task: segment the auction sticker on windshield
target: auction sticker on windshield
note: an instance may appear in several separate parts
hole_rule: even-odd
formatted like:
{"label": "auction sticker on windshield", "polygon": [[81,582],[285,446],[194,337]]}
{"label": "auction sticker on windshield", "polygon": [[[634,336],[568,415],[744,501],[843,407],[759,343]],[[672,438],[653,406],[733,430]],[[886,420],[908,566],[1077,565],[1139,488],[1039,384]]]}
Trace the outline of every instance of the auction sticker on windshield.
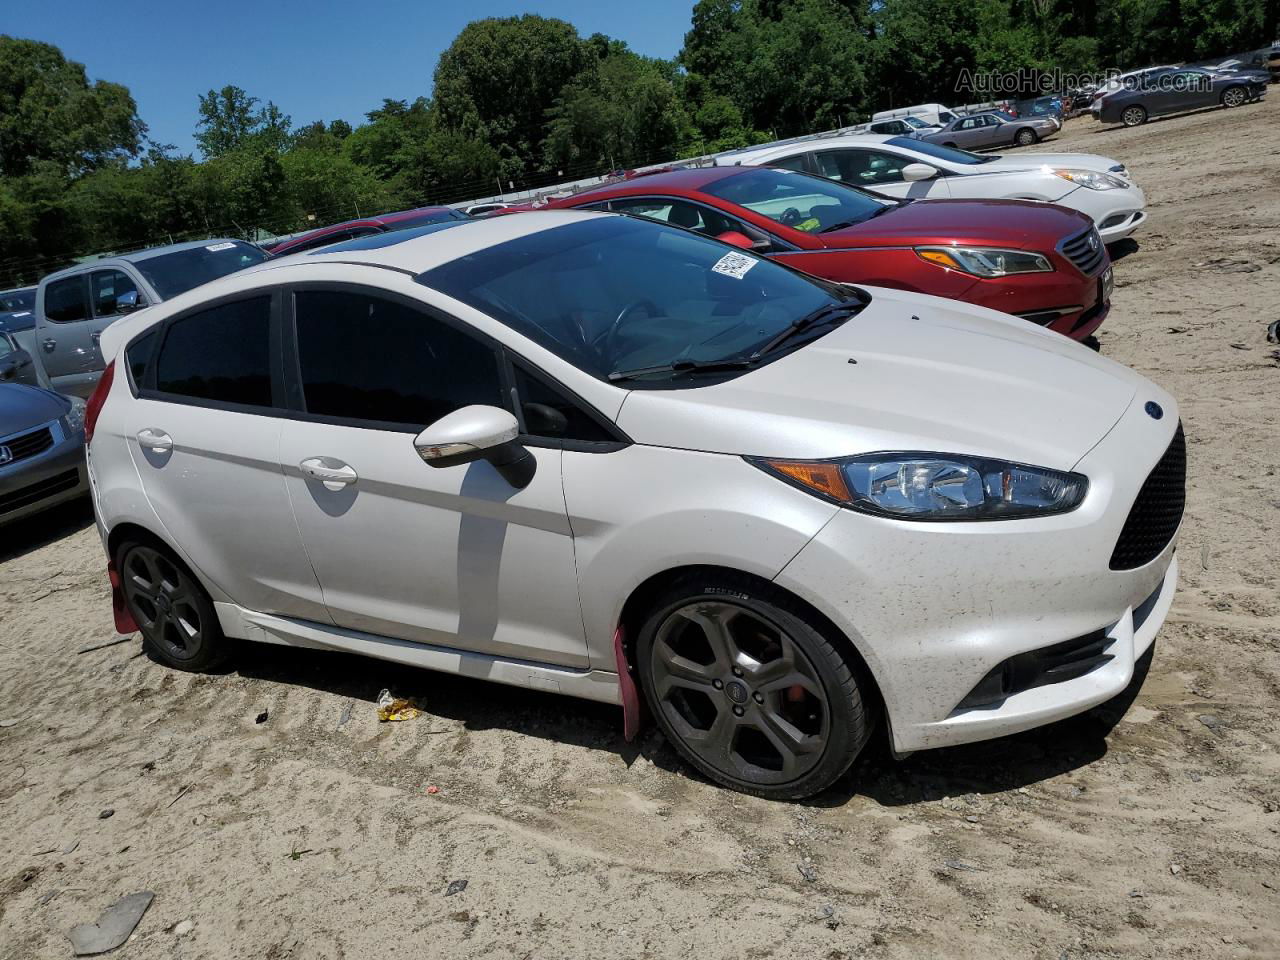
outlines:
{"label": "auction sticker on windshield", "polygon": [[740,279],[757,264],[758,260],[736,253],[728,253],[713,265],[712,271],[729,276]]}
{"label": "auction sticker on windshield", "polygon": [[216,252],[230,249],[234,249],[235,245],[233,242],[223,242],[205,246],[205,249],[210,252]]}

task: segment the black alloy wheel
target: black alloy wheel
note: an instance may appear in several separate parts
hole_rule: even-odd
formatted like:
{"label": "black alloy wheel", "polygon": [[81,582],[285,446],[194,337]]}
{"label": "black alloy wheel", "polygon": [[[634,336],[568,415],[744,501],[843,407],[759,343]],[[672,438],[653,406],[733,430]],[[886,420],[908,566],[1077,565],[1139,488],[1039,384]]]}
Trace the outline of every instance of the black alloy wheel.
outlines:
{"label": "black alloy wheel", "polygon": [[182,670],[199,671],[211,669],[224,660],[229,650],[211,603],[203,588],[168,551],[148,543],[130,542],[120,548],[117,562],[126,601],[143,635],[145,648],[164,663]]}
{"label": "black alloy wheel", "polygon": [[752,593],[729,592],[711,583],[700,590],[679,590],[650,617],[641,632],[637,649],[642,683],[650,705],[664,732],[686,759],[710,778],[740,791],[777,799],[800,799],[825,789],[850,767],[871,731],[859,682],[846,657],[785,598],[752,586]]}

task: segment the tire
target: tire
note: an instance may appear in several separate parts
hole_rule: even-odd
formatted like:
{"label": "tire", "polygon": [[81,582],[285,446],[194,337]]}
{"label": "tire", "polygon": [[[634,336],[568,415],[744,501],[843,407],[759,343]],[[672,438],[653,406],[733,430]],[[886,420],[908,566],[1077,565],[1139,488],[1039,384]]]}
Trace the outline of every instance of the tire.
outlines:
{"label": "tire", "polygon": [[872,701],[869,682],[861,679],[862,669],[831,640],[796,600],[766,584],[726,574],[698,576],[676,583],[657,597],[637,636],[635,654],[639,677],[649,706],[664,733],[685,760],[710,779],[737,791],[769,799],[796,800],[814,795],[831,785],[852,766],[873,729],[866,705]]}
{"label": "tire", "polygon": [[1229,108],[1234,108],[1242,105],[1249,99],[1247,89],[1241,86],[1232,86],[1224,90],[1220,97],[1220,101],[1223,106]]}
{"label": "tire", "polygon": [[1126,127],[1133,127],[1141,125],[1148,121],[1148,113],[1146,109],[1139,105],[1133,105],[1124,109],[1121,118],[1122,124]]}
{"label": "tire", "polygon": [[1034,130],[1027,128],[1021,128],[1015,136],[1015,143],[1020,146],[1028,146],[1038,142],[1038,137]]}
{"label": "tire", "polygon": [[211,671],[222,665],[233,652],[233,644],[222,632],[210,598],[182,561],[167,547],[154,540],[126,540],[116,551],[116,561],[126,602],[143,636],[144,648],[153,658],[173,668],[193,672]]}

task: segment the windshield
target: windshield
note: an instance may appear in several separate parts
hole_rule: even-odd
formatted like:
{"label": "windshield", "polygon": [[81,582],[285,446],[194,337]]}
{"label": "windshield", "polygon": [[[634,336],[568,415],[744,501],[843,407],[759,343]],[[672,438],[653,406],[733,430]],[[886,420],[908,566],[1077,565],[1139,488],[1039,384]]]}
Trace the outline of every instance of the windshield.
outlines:
{"label": "windshield", "polygon": [[35,295],[35,288],[29,288],[0,292],[0,312],[7,312],[28,311],[34,309]]}
{"label": "windshield", "polygon": [[909,138],[895,138],[887,141],[887,144],[903,148],[956,164],[971,165],[986,163],[999,158],[993,156],[976,154],[955,148],[947,147],[924,140]]}
{"label": "windshield", "polygon": [[930,126],[918,118],[910,115],[907,115],[901,118],[903,122],[917,129],[925,128]]}
{"label": "windshield", "polygon": [[[748,356],[801,318],[827,306],[855,300],[852,291],[804,275],[783,266],[690,232],[640,218],[603,215],[547,229],[472,253],[418,275],[417,281],[486,313],[597,378],[608,379],[610,373],[685,362],[710,363]],[[693,386],[707,382],[708,370],[661,370],[634,385]],[[734,372],[716,371],[716,377],[732,376]]]}
{"label": "windshield", "polygon": [[408,228],[449,221],[470,219],[469,215],[457,210],[446,208],[422,213],[385,223],[386,231],[397,231]]}
{"label": "windshield", "polygon": [[708,183],[699,189],[703,192],[741,206],[793,229],[812,233],[860,223],[897,204],[894,200],[882,198],[850,186],[796,171],[777,168],[748,168],[744,172]]}
{"label": "windshield", "polygon": [[202,246],[137,260],[135,264],[162,299],[169,299],[195,287],[264,261],[268,255],[257,247],[240,241],[221,241]]}

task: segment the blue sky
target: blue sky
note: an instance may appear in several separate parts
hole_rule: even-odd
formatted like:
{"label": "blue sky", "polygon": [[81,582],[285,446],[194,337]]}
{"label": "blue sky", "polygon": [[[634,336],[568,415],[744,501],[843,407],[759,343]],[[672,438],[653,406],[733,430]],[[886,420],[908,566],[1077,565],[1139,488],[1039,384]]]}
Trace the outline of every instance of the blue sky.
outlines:
{"label": "blue sky", "polygon": [[541,0],[536,5],[509,0],[472,0],[466,3],[441,3],[436,0],[367,0],[357,3],[326,0],[262,0],[234,3],[150,2],[146,0],[22,2],[8,3],[0,32],[57,44],[68,58],[84,64],[89,77],[122,83],[130,89],[153,138],[193,153],[198,94],[233,82],[265,102],[272,99],[298,126],[316,119],[343,118],[355,125],[384,98],[407,99],[429,94],[436,59],[469,20],[532,13],[569,20],[584,37],[598,31],[623,40],[641,54],[669,57],[677,52],[689,27],[693,0],[648,0],[612,3],[583,0]]}

